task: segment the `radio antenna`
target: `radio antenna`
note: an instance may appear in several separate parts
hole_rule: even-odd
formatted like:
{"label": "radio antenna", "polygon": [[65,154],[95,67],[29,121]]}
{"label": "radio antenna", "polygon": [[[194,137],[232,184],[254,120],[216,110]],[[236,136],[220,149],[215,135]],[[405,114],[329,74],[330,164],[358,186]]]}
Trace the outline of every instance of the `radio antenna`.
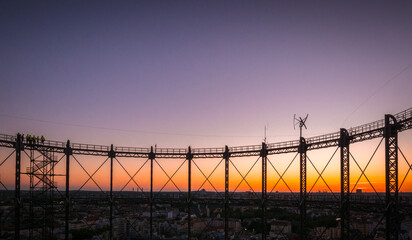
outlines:
{"label": "radio antenna", "polygon": [[267,125],[265,125],[264,128],[264,143],[267,143]]}

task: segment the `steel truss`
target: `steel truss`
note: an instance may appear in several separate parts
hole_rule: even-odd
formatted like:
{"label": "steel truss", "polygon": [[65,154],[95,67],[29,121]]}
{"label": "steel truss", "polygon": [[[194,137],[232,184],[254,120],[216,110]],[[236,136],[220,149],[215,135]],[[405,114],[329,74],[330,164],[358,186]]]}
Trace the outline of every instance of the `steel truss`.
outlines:
{"label": "steel truss", "polygon": [[[268,203],[267,182],[267,162],[271,165],[280,177],[271,192],[279,182],[283,181],[291,192],[283,177],[294,160],[289,165],[281,175],[268,159],[268,155],[294,152],[298,152],[300,157],[300,193],[299,197],[300,231],[301,239],[306,239],[306,209],[308,201],[306,181],[307,175],[307,161],[308,159],[324,182],[322,175],[323,171],[319,172],[307,156],[307,151],[335,146],[340,147],[341,177],[340,218],[341,222],[341,239],[350,239],[350,201],[349,162],[350,156],[349,145],[354,143],[384,136],[385,142],[386,192],[386,239],[398,239],[399,234],[398,169],[398,133],[412,128],[412,108],[395,115],[386,115],[384,119],[339,132],[308,138],[302,138],[298,141],[292,141],[277,143],[237,147],[211,148],[157,148],[155,152],[153,148],[118,147],[76,143],[52,141],[47,140],[41,143],[26,144],[19,133],[16,137],[0,133],[0,147],[13,148],[16,159],[15,164],[14,215],[15,239],[20,239],[22,209],[20,184],[21,168],[21,155],[24,149],[40,152],[49,163],[53,164],[53,153],[62,153],[66,158],[66,188],[64,200],[65,206],[65,239],[69,239],[70,225],[70,215],[72,196],[70,192],[70,162],[72,157],[80,165],[87,174],[89,178],[83,186],[91,179],[107,197],[110,209],[109,216],[110,233],[109,237],[113,240],[113,212],[115,207],[113,192],[113,162],[116,161],[121,165],[120,161],[115,157],[126,157],[147,159],[143,166],[150,161],[150,193],[148,200],[150,207],[150,238],[153,239],[153,206],[155,198],[153,190],[153,173],[154,163],[157,163],[169,179],[167,183],[171,182],[180,190],[173,181],[173,177],[183,164],[179,167],[173,175],[169,176],[156,159],[161,158],[174,158],[185,159],[188,163],[188,181],[187,204],[188,222],[187,237],[191,239],[191,211],[193,198],[191,190],[192,163],[199,168],[193,159],[206,158],[220,158],[224,161],[225,169],[224,216],[224,223],[225,239],[229,239],[230,199],[237,188],[230,195],[229,186],[229,168],[230,162],[241,176],[242,180],[239,185],[244,181],[250,186],[246,178],[251,169],[243,176],[230,159],[236,157],[259,156],[252,169],[260,158],[262,162],[262,190],[261,194],[262,224],[262,239],[267,239],[266,218],[266,208]],[[108,157],[93,174],[89,174],[73,154],[84,155],[103,156]],[[93,176],[110,158],[110,191],[107,195],[94,180]],[[38,171],[42,172],[44,180],[53,189],[52,171],[50,166],[40,171],[35,159],[31,157],[32,163],[29,173],[34,177]],[[131,181],[137,182],[133,179],[140,169],[132,177],[123,166]],[[214,171],[208,177],[202,172],[208,182]],[[365,175],[366,166],[361,175]],[[35,172],[34,167],[38,167]]]}
{"label": "steel truss", "polygon": [[305,139],[302,136],[300,139],[299,151],[300,157],[300,199],[299,203],[300,221],[300,239],[306,239],[306,201],[307,195],[306,197],[307,191],[306,189],[307,185],[307,167],[306,163],[307,163],[306,155],[307,147]]}
{"label": "steel truss", "polygon": [[66,146],[65,150],[64,148],[64,153],[66,157],[66,182],[65,187],[66,185],[65,192],[65,240],[69,240],[69,231],[70,207],[70,180],[70,157],[72,154],[72,150],[70,145],[70,141],[68,139]]}
{"label": "steel truss", "polygon": [[22,142],[22,136],[18,133],[17,136],[15,143],[16,166],[15,169],[15,217],[14,221],[15,229],[15,239],[20,239],[20,226],[21,222],[20,220],[21,212],[20,214],[21,204],[20,186],[21,164],[21,152],[24,148],[24,146]]}
{"label": "steel truss", "polygon": [[225,240],[228,240],[229,238],[229,221],[228,223],[229,217],[229,164],[230,154],[228,146],[225,146],[225,151],[223,157],[223,158],[225,161],[225,186],[224,205],[224,211],[225,223],[224,227],[225,233]]}
{"label": "steel truss", "polygon": [[267,192],[267,154],[268,156],[267,145],[263,141],[262,146],[261,153],[260,155],[262,163],[262,207],[261,205],[262,213],[262,239],[267,239],[267,229],[266,212]]}
{"label": "steel truss", "polygon": [[[39,152],[40,155],[36,156],[36,152],[30,145],[25,148],[29,151],[29,155],[25,150],[24,153],[30,158],[30,167],[28,167],[26,173],[30,179],[30,225],[29,227],[30,239],[38,238],[49,239],[53,236],[55,207],[54,204],[54,195],[57,190],[57,184],[54,179],[55,175],[54,169],[56,164],[61,160],[57,160],[54,152]],[[40,207],[42,212],[41,214],[34,214],[34,207]],[[34,232],[37,228],[42,230],[36,234],[38,235],[34,237]]]}
{"label": "steel truss", "polygon": [[384,131],[385,143],[385,156],[386,198],[386,239],[393,239],[397,240],[399,237],[399,228],[398,199],[398,130],[398,125],[397,121],[395,117],[391,115],[385,115],[385,127]]}
{"label": "steel truss", "polygon": [[348,131],[345,129],[341,129],[340,134],[340,143],[339,141],[340,153],[341,187],[341,202],[340,206],[341,210],[340,218],[341,222],[340,221],[341,227],[341,239],[351,239],[350,236],[350,170],[349,172],[350,166],[350,160],[349,149],[350,137]]}

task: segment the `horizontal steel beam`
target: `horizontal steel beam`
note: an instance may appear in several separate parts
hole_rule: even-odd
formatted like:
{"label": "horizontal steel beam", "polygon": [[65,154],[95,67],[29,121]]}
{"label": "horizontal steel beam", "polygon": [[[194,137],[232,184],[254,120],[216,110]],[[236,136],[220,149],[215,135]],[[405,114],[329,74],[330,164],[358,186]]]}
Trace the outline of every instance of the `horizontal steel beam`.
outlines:
{"label": "horizontal steel beam", "polygon": [[[350,138],[350,143],[354,143],[368,140],[376,138],[383,137],[385,124],[384,119],[380,120],[348,129]],[[309,138],[306,138],[307,144],[307,149],[310,150],[325,148],[336,146],[339,144],[340,132],[326,134]],[[108,156],[111,147],[102,145],[71,143],[73,154],[104,156]],[[36,142],[34,143],[26,142],[24,138],[23,144],[25,148],[44,151],[63,153],[66,146],[66,142],[53,141],[47,140],[43,142]],[[297,152],[299,145],[299,140],[291,141],[267,144],[268,155],[288,153],[293,152]],[[150,152],[150,148],[132,147],[115,147],[116,156],[121,157],[147,158]],[[250,145],[246,146],[229,147],[229,151],[232,157],[260,156],[261,145]],[[225,147],[217,147],[213,148],[192,148],[193,158],[222,158],[225,151]],[[156,158],[186,158],[187,148],[155,148]],[[398,133],[412,128],[412,108],[408,109],[395,115],[394,116],[398,123]],[[16,140],[16,136],[4,134],[0,134],[0,147],[15,148]]]}

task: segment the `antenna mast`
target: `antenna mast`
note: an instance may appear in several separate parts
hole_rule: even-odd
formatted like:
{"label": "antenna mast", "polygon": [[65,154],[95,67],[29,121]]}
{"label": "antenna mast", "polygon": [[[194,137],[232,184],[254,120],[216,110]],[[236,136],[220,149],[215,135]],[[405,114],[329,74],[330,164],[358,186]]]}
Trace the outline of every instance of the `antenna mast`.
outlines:
{"label": "antenna mast", "polygon": [[266,133],[267,132],[266,125],[264,127],[264,142],[266,143],[267,138]]}

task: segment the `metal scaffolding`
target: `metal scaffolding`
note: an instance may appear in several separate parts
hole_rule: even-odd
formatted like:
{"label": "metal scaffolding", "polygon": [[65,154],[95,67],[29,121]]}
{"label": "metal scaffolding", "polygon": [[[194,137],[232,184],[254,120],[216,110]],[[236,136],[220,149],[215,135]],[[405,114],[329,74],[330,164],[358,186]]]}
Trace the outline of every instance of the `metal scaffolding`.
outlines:
{"label": "metal scaffolding", "polygon": [[[54,207],[54,195],[57,185],[54,179],[55,175],[54,171],[57,160],[53,152],[39,150],[40,155],[36,156],[34,148],[30,148],[33,146],[28,146],[30,161],[30,166],[26,170],[26,174],[28,174],[30,179],[30,226],[29,230],[30,234],[30,239],[38,238],[45,239],[51,239],[53,235]],[[37,209],[37,214],[33,213],[35,208],[40,208],[41,213],[39,214]],[[36,229],[42,229],[39,233],[35,235]]]}

